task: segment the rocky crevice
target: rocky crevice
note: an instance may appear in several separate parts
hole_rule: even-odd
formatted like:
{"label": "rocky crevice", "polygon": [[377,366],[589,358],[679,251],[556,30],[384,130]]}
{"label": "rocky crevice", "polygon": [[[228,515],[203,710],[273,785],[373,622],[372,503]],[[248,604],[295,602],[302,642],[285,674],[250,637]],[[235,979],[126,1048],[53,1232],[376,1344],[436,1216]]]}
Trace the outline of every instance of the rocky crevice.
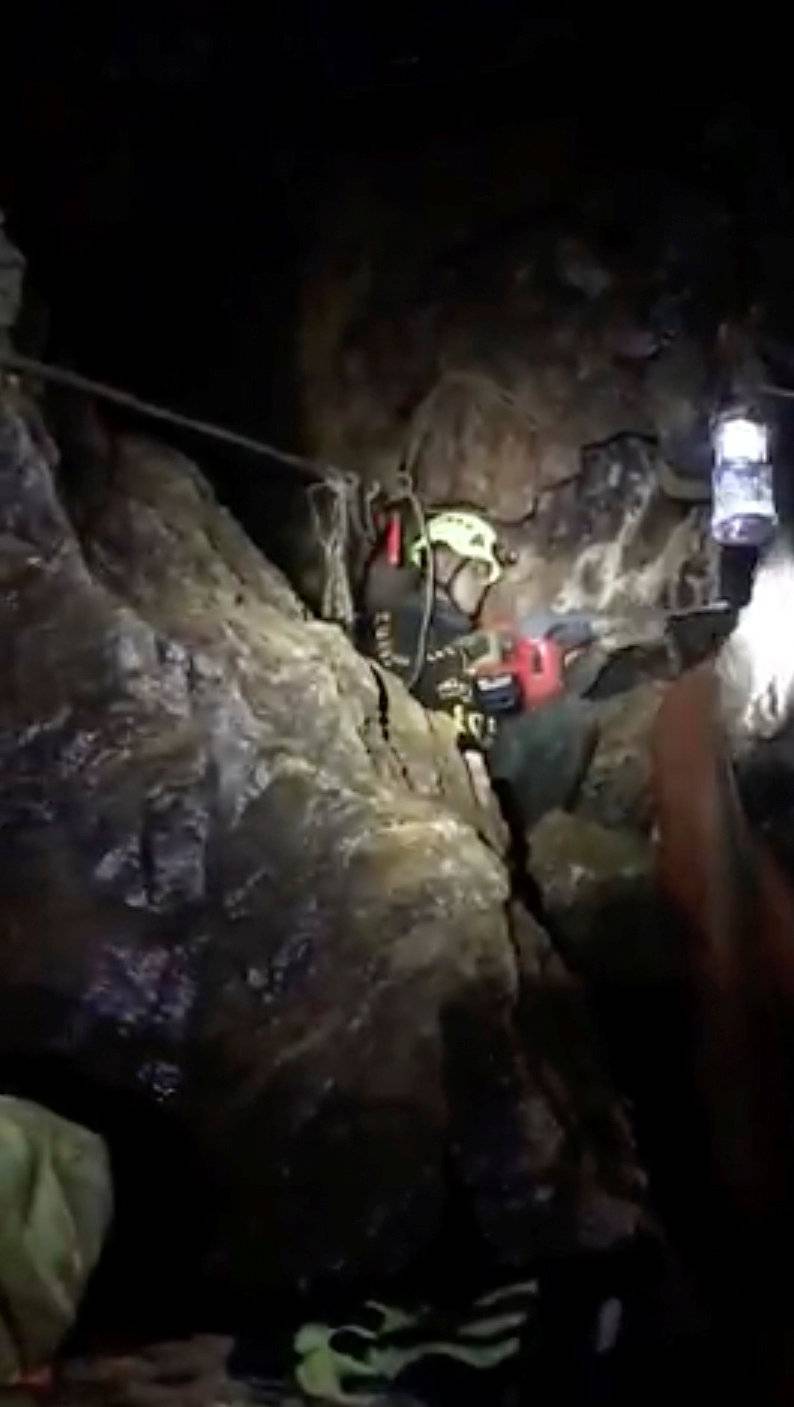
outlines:
{"label": "rocky crevice", "polygon": [[69,498],[79,542],[44,461],[19,418],[8,412],[0,445],[0,495],[3,639],[0,958],[1,1062],[7,1072],[36,1066],[38,1095],[58,1102],[60,1070],[82,1091],[80,1112],[102,1125],[105,1099],[132,1099],[184,1133],[198,1183],[212,1189],[200,1270],[254,1300],[268,1287],[327,1277],[378,1279],[402,1269],[434,1241],[451,1194],[449,1167],[466,1192],[496,1263],[588,1245],[595,1223],[601,1242],[625,1236],[640,1216],[635,1156],[619,1104],[593,1062],[586,1095],[572,1074],[592,1042],[579,991],[568,987],[573,1027],[538,1017],[528,1046],[519,994],[531,980],[536,1012],[546,1011],[547,941],[527,919],[518,949],[506,917],[509,889],[499,817],[476,798],[445,721],[430,716],[388,677],[389,737],[383,737],[379,692],[370,670],[338,628],[310,620],[284,580],[247,541],[188,462],[148,441],[119,436],[99,496]]}

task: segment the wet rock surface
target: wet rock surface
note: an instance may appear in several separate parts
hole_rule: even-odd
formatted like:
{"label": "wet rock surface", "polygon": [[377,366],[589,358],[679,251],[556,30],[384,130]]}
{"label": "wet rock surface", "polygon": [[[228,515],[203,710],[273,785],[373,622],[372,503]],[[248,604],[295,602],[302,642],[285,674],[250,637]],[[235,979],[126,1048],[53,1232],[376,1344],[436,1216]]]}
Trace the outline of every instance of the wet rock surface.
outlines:
{"label": "wet rock surface", "polygon": [[566,957],[577,971],[583,972],[596,989],[603,986],[619,989],[626,982],[652,984],[670,978],[675,968],[676,956],[655,887],[653,850],[647,839],[630,830],[604,826],[580,816],[558,811],[547,814],[532,831],[530,852],[533,871],[543,895],[544,906]]}
{"label": "wet rock surface", "polygon": [[583,905],[600,885],[614,880],[620,883],[648,876],[650,872],[649,848],[630,833],[611,830],[562,811],[555,811],[546,815],[532,831],[532,851],[534,871],[543,888],[547,904],[553,911],[560,912]]}
{"label": "wet rock surface", "polygon": [[600,703],[598,707],[598,742],[576,802],[576,811],[579,816],[607,827],[624,828],[647,835],[651,828],[653,813],[651,789],[651,741],[653,722],[665,693],[665,683],[652,681],[637,686]]}
{"label": "wet rock surface", "polygon": [[[475,505],[499,522],[519,560],[492,599],[505,616],[539,606],[610,611],[691,609],[716,595],[716,559],[706,531],[711,462],[709,416],[720,386],[730,380],[753,396],[764,376],[751,331],[732,329],[725,210],[694,192],[670,189],[658,173],[650,174],[646,209],[631,182],[602,185],[588,173],[555,192],[538,178],[531,132],[515,137],[529,158],[508,187],[499,183],[499,162],[511,159],[497,142],[487,164],[475,143],[467,163],[462,149],[440,153],[425,149],[385,187],[364,160],[327,192],[327,211],[306,276],[299,341],[303,427],[309,447],[372,482],[393,485],[397,469],[410,470],[426,503]],[[434,189],[441,180],[444,198],[428,203],[422,182]],[[473,187],[488,194],[481,207],[471,199]],[[569,177],[579,160],[575,147],[570,152]]]}
{"label": "wet rock surface", "polygon": [[558,610],[606,611],[616,615],[667,610],[704,604],[713,595],[716,555],[709,542],[705,515],[697,509],[670,501],[659,483],[653,454],[641,439],[619,439],[587,456],[576,480],[542,495],[533,523],[513,532],[519,561],[506,579],[504,589],[511,594],[519,613],[550,602]]}
{"label": "wet rock surface", "polygon": [[[316,623],[215,501],[199,474],[181,457],[137,438],[115,438],[102,493],[62,506],[50,471],[18,417],[6,415],[0,433],[0,776],[0,1056],[6,1080],[32,1067],[38,1097],[66,1104],[66,1071],[85,1120],[129,1139],[128,1105],[155,1121],[119,1191],[120,1219],[137,1196],[167,1219],[187,1199],[197,1210],[185,1245],[214,1281],[257,1303],[264,1288],[329,1277],[375,1279],[402,1269],[434,1241],[454,1187],[463,1188],[491,1256],[508,1261],[612,1241],[630,1233],[638,1215],[635,1157],[620,1109],[594,1062],[577,990],[568,991],[569,1022],[555,1025],[543,998],[549,945],[531,924],[517,949],[508,918],[502,823],[476,798],[444,719],[430,718],[407,694],[355,654],[338,628]],[[177,1144],[190,1174],[170,1181],[157,1157]],[[527,1036],[522,994],[530,971],[535,1018]]]}

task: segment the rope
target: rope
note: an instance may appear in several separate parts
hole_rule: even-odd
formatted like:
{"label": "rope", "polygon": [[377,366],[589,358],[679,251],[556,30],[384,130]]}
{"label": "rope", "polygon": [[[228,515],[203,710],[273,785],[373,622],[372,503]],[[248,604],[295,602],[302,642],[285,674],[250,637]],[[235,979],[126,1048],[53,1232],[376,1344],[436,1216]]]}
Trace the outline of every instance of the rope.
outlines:
{"label": "rope", "polygon": [[[377,483],[363,490],[358,478],[334,466],[286,451],[223,426],[179,413],[111,385],[0,347],[0,366],[41,380],[108,401],[138,414],[292,466],[317,481],[307,488],[310,511],[324,563],[324,581],[321,611],[324,619],[338,622],[349,631],[354,623],[355,611],[347,564],[351,527],[369,542],[375,541],[374,505],[382,490]],[[425,663],[434,602],[435,578],[432,552],[426,552],[424,610],[408,687],[415,687]],[[398,496],[409,502],[420,536],[426,536],[428,520],[409,473],[402,469],[397,476]],[[324,526],[320,503],[324,494],[331,494],[327,530]]]}
{"label": "rope", "polygon": [[[310,510],[324,564],[324,579],[321,612],[324,619],[336,621],[350,631],[354,621],[354,607],[348,573],[347,560],[351,528],[372,542],[374,536],[373,504],[381,489],[375,484],[362,495],[359,480],[334,466],[292,453],[214,423],[194,418],[139,398],[131,393],[62,368],[17,353],[9,349],[0,349],[0,366],[119,405],[139,415],[188,430],[228,445],[287,464],[316,481],[307,487]],[[326,492],[331,495],[327,530],[323,524],[320,501]]]}
{"label": "rope", "polygon": [[[433,554],[428,543],[428,549],[425,554],[423,610],[410,674],[405,684],[409,691],[416,687],[427,659],[428,639],[432,620],[436,586]],[[427,520],[424,508],[414,486],[410,473],[403,469],[396,475],[396,485],[399,496],[403,497],[408,503],[414,516],[418,537],[427,540]]]}
{"label": "rope", "polygon": [[[317,538],[323,556],[324,578],[321,612],[323,619],[336,622],[350,632],[354,623],[355,611],[347,566],[351,516],[357,513],[358,485],[347,480],[330,478],[309,486],[307,496]],[[323,527],[320,502],[324,494],[330,494],[327,531]]]}
{"label": "rope", "polygon": [[0,349],[0,365],[11,370],[36,376],[42,380],[106,400],[148,418],[158,420],[287,464],[311,476],[326,479],[330,476],[346,478],[344,472],[334,466],[300,455],[282,450],[272,445],[217,424],[188,416],[165,407],[140,399],[131,393],[84,376],[79,373],[4,349]]}

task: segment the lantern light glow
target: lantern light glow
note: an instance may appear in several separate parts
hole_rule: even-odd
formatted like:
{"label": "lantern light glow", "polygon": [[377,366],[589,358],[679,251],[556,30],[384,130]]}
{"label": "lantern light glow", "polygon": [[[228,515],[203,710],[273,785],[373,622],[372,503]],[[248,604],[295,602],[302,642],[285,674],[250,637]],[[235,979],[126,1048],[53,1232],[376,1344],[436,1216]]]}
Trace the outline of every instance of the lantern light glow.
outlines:
{"label": "lantern light glow", "polygon": [[762,547],[771,537],[778,522],[774,499],[772,468],[769,451],[769,432],[766,424],[746,413],[734,411],[722,415],[714,423],[712,437],[714,456],[712,483],[713,496],[712,535],[717,542],[725,546]]}
{"label": "lantern light glow", "polygon": [[715,435],[715,451],[718,464],[733,461],[750,464],[764,464],[768,462],[768,432],[765,425],[747,418],[738,416],[726,418],[717,424]]}

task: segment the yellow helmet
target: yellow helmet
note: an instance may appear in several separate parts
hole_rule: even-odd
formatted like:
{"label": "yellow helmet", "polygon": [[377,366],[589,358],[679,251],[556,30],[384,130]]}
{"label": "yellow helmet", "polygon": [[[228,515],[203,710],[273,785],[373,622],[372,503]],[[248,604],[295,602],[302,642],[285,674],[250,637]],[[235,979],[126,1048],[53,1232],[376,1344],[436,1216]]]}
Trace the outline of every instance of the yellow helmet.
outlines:
{"label": "yellow helmet", "polygon": [[488,586],[493,585],[500,577],[503,571],[497,556],[498,539],[496,531],[487,521],[476,513],[464,510],[449,510],[438,513],[429,520],[426,533],[419,537],[412,545],[409,552],[409,560],[418,567],[424,553],[433,547],[444,546],[466,559],[482,561],[489,566]]}

